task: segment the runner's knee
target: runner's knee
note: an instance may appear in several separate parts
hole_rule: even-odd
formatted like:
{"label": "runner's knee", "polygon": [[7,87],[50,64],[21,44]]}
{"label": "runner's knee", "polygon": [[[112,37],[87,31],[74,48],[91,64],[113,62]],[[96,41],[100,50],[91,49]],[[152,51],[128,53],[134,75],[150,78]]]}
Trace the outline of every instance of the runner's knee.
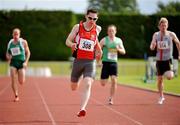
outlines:
{"label": "runner's knee", "polygon": [[169,71],[165,73],[165,77],[169,80],[170,80],[174,77],[174,73],[171,71]]}
{"label": "runner's knee", "polygon": [[102,86],[105,86],[107,82],[107,79],[101,79],[100,82]]}
{"label": "runner's knee", "polygon": [[21,85],[25,83],[25,79],[20,79],[19,82]]}
{"label": "runner's knee", "polygon": [[93,79],[89,77],[85,77],[87,78],[84,78],[85,87],[88,88],[90,88],[93,81]]}
{"label": "runner's knee", "polygon": [[78,86],[78,84],[76,83],[71,83],[71,90],[73,91],[77,90]]}

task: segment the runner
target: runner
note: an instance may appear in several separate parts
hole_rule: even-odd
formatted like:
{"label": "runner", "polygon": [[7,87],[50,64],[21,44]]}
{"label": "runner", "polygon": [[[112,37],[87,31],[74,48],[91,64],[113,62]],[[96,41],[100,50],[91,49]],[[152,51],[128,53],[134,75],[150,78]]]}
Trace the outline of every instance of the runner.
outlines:
{"label": "runner", "polygon": [[163,76],[164,76],[169,80],[173,78],[174,76],[173,70],[172,63],[173,42],[175,42],[176,45],[179,53],[179,60],[180,58],[180,43],[175,33],[167,30],[168,26],[168,21],[166,18],[162,17],[160,20],[158,25],[159,31],[154,33],[152,39],[152,43],[151,41],[150,48],[151,50],[155,50],[155,47],[157,51],[156,54],[156,58],[157,78],[157,85],[160,96],[159,100],[158,101],[159,104],[163,104],[164,99],[165,100],[163,92]]}
{"label": "runner", "polygon": [[[19,101],[19,97],[17,81],[22,85],[25,81],[25,70],[27,67],[28,62],[30,57],[30,52],[27,41],[22,38],[20,38],[20,29],[16,28],[13,31],[13,39],[10,40],[8,44],[6,55],[6,57],[10,65],[10,72],[12,87],[15,96],[15,100],[13,101]],[[18,81],[17,80],[18,77]]]}
{"label": "runner", "polygon": [[108,36],[104,37],[100,42],[100,44],[103,50],[103,54],[102,61],[103,66],[101,72],[101,85],[104,86],[108,81],[109,76],[111,77],[111,81],[110,96],[108,100],[108,102],[111,106],[113,104],[113,100],[117,86],[118,67],[118,63],[117,65],[118,59],[118,52],[124,55],[126,53],[124,48],[123,43],[121,39],[117,37],[116,36],[117,29],[115,25],[109,25],[107,29],[107,32]]}
{"label": "runner", "polygon": [[173,58],[172,62],[173,66],[173,70],[175,77],[178,77],[178,70],[179,68],[178,69],[179,65],[178,63],[179,63],[178,59],[179,55],[178,50],[175,43],[173,41]]}
{"label": "runner", "polygon": [[85,16],[86,20],[85,22],[81,21],[80,23],[75,25],[66,40],[66,45],[71,48],[72,48],[73,52],[73,56],[75,57],[73,64],[71,76],[71,88],[73,91],[77,89],[79,85],[80,81],[80,76],[83,75],[83,84],[84,86],[82,94],[82,100],[80,110],[77,115],[79,117],[85,116],[86,114],[86,107],[90,96],[91,90],[91,86],[94,80],[95,76],[95,58],[99,61],[102,55],[102,51],[99,44],[98,39],[98,35],[101,31],[101,27],[95,24],[98,18],[98,13],[97,11],[93,9],[89,9],[86,14]]}

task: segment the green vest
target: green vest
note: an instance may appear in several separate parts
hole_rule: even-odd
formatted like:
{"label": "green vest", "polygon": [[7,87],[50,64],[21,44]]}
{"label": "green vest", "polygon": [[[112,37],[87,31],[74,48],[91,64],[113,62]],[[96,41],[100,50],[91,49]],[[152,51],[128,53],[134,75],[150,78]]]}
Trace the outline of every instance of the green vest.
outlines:
{"label": "green vest", "polygon": [[110,41],[108,36],[106,36],[105,39],[103,48],[103,52],[102,61],[107,62],[117,62],[118,58],[118,53],[116,47],[118,45],[122,46],[122,40],[120,38],[116,37],[115,37],[114,41]]}
{"label": "green vest", "polygon": [[25,52],[23,44],[23,39],[21,38],[20,37],[18,41],[15,45],[12,38],[10,41],[9,41],[7,50],[10,55],[12,55],[12,60],[19,60],[24,61],[25,59]]}

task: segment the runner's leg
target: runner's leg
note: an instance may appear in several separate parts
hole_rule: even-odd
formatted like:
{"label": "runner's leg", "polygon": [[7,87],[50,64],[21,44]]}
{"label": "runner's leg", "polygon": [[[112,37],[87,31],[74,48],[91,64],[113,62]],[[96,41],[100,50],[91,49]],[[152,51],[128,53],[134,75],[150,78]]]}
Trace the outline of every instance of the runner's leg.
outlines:
{"label": "runner's leg", "polygon": [[10,67],[11,83],[12,89],[15,96],[16,97],[18,97],[18,92],[17,79],[17,69],[13,67]]}
{"label": "runner's leg", "polygon": [[91,92],[91,88],[93,80],[91,77],[85,77],[83,81],[82,95],[82,99],[81,108],[80,106],[81,110],[85,110],[86,107],[90,97]]}
{"label": "runner's leg", "polygon": [[160,97],[164,97],[163,92],[163,77],[162,76],[158,76],[158,81],[157,85],[160,96]]}
{"label": "runner's leg", "polygon": [[170,70],[171,71],[166,71],[164,74],[165,77],[169,80],[171,80],[174,76],[174,72]]}
{"label": "runner's leg", "polygon": [[23,68],[21,69],[19,69],[18,72],[18,80],[21,85],[24,84],[25,80],[25,69]]}
{"label": "runner's leg", "polygon": [[113,100],[117,86],[117,76],[113,76],[115,75],[111,76],[111,83],[110,94],[109,103],[112,104],[113,104]]}
{"label": "runner's leg", "polygon": [[107,84],[108,80],[109,79],[101,79],[100,81],[102,86],[105,86]]}

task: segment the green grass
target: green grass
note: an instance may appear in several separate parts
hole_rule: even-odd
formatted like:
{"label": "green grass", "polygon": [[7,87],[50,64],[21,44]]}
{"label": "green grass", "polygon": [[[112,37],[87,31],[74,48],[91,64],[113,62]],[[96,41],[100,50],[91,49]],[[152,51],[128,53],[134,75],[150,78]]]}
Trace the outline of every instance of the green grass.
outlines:
{"label": "green grass", "polygon": [[0,75],[7,75],[7,72],[8,66],[7,62],[0,62]]}
{"label": "green grass", "polygon": [[[141,88],[144,88],[153,90],[157,90],[156,84],[156,80],[155,80],[151,83],[144,83],[143,79],[145,75],[145,68],[146,62],[143,60],[124,59],[120,59],[118,64],[119,66],[118,73],[119,71],[118,82],[121,84],[133,86]],[[45,61],[47,62],[41,61],[30,61],[29,64],[29,68],[31,67],[35,68],[40,67],[49,67],[51,70],[53,75],[59,76],[66,75],[70,75],[71,71],[71,64],[70,62],[62,61]],[[164,88],[166,92],[168,92],[176,94],[180,94],[180,79],[175,77],[173,80],[165,80],[164,83],[165,83]],[[7,74],[8,64],[5,62],[0,62],[0,75],[5,75]],[[100,77],[100,73],[101,69],[99,66],[97,69],[96,78],[99,79]],[[179,71],[179,78],[180,76],[180,69]],[[154,79],[156,78],[155,76]]]}
{"label": "green grass", "polygon": [[[118,80],[120,84],[133,86],[141,88],[144,88],[157,91],[156,83],[156,79],[154,79],[154,81],[150,83],[144,83],[143,78],[139,76],[127,76],[121,75],[123,76],[119,76]],[[173,78],[175,79],[169,80],[164,80],[164,91],[166,92],[180,95],[180,79],[177,77]]]}

